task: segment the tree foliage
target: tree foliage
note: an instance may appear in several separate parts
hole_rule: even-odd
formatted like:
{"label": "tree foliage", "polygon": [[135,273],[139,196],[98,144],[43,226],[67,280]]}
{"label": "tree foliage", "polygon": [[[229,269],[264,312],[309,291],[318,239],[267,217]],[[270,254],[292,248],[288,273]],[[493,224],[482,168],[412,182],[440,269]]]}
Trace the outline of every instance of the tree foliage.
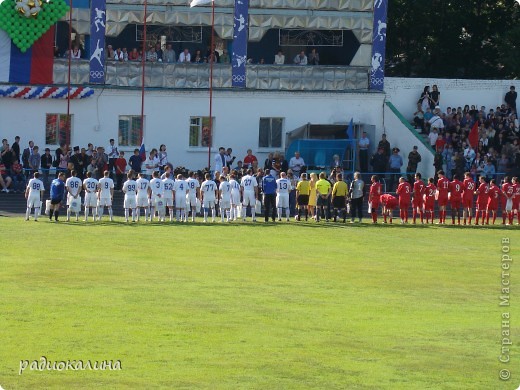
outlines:
{"label": "tree foliage", "polygon": [[387,51],[386,74],[396,76],[482,78],[487,79],[520,77],[520,5],[514,0],[485,1],[481,0],[390,0],[388,14]]}

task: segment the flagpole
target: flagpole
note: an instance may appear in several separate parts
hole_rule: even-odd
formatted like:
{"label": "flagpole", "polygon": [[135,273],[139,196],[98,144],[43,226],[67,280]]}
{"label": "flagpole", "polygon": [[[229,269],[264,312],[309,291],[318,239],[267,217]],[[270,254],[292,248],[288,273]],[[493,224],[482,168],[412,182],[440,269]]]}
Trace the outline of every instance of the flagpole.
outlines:
{"label": "flagpole", "polygon": [[209,88],[209,123],[210,133],[208,147],[208,170],[211,170],[211,148],[213,141],[213,127],[212,113],[213,91],[213,66],[215,57],[214,52],[214,30],[215,8],[215,4],[214,0],[212,2],[212,9],[211,32],[211,39],[209,61],[210,65]]}
{"label": "flagpole", "polygon": [[70,148],[71,127],[70,112],[70,107],[71,85],[71,71],[72,49],[72,41],[71,37],[72,33],[72,20],[73,0],[69,0],[70,9],[69,10],[69,28],[68,51],[68,79],[67,102],[67,131],[65,137],[65,141],[66,145]]}
{"label": "flagpole", "polygon": [[144,29],[143,37],[142,52],[141,64],[142,68],[142,74],[141,97],[141,121],[140,132],[141,144],[145,143],[144,142],[144,115],[145,93],[145,73],[146,51],[147,29],[147,0],[144,0],[144,21],[143,25]]}

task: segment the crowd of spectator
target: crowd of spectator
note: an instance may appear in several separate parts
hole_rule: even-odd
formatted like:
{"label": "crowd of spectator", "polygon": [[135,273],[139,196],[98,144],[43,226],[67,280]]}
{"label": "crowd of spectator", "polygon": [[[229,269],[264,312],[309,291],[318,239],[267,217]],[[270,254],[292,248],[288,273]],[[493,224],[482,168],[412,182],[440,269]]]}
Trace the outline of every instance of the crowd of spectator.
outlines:
{"label": "crowd of spectator", "polygon": [[[198,48],[191,51],[187,48],[177,54],[170,43],[163,46],[158,42],[154,45],[149,45],[144,54],[145,61],[150,62],[175,63],[207,63],[215,59],[215,63],[227,64],[231,63],[231,58],[227,49],[217,50],[215,44],[212,51],[209,46],[204,50]],[[320,57],[316,48],[312,48],[307,54],[303,49],[291,60],[288,63],[282,50],[278,50],[274,56],[272,62],[267,61],[263,57],[256,60],[251,57],[247,58],[246,64],[266,64],[270,63],[280,65],[289,63],[297,65],[320,65]],[[131,50],[126,47],[120,47],[114,48],[111,44],[107,44],[105,51],[105,58],[110,61],[126,62],[130,61],[139,62],[143,60],[143,51],[141,47],[133,47]],[[79,45],[74,45],[72,51],[71,59],[77,59],[86,58],[86,55]],[[64,53],[60,53],[59,48],[55,46],[55,57],[61,57],[68,58],[69,54],[69,49]]]}
{"label": "crowd of spectator", "polygon": [[[474,178],[483,175],[489,180],[498,173],[502,176],[512,173],[517,173],[520,168],[520,148],[519,144],[520,130],[516,104],[517,94],[513,85],[504,98],[504,102],[495,109],[471,105],[441,108],[441,93],[435,84],[430,92],[430,86],[425,87],[417,103],[417,110],[414,114],[413,124],[417,130],[426,136],[435,153],[434,163],[436,171],[444,168],[450,180],[456,172],[461,175],[466,171],[470,171]],[[470,134],[475,125],[478,133],[472,145]]]}

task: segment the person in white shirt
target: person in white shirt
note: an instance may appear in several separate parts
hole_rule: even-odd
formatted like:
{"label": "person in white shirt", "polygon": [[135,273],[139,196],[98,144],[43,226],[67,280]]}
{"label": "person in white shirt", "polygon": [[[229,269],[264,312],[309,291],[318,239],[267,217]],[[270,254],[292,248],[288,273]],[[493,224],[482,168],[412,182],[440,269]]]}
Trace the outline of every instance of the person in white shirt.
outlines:
{"label": "person in white shirt", "polygon": [[186,182],[188,189],[188,193],[186,197],[186,213],[191,208],[192,215],[191,216],[192,222],[195,222],[195,218],[197,205],[197,200],[200,196],[200,185],[198,180],[194,178],[195,174],[193,171],[189,171],[189,176]]}
{"label": "person in white shirt", "polygon": [[225,176],[221,176],[221,180],[219,188],[220,204],[221,222],[224,222],[224,214],[227,222],[231,221],[230,217],[231,199],[231,193],[232,189],[230,184],[227,180]]}
{"label": "person in white shirt", "polygon": [[258,184],[256,179],[253,175],[253,171],[251,168],[247,170],[247,174],[241,178],[241,189],[243,200],[243,206],[242,215],[243,221],[246,221],[247,211],[247,207],[250,207],[253,222],[257,221],[256,220],[255,210],[256,204],[256,200],[258,196]]}
{"label": "person in white shirt", "polygon": [[282,215],[282,211],[285,210],[286,216],[286,220],[289,221],[290,214],[289,203],[289,193],[291,189],[291,181],[287,178],[287,174],[281,171],[280,178],[276,180],[277,185],[276,208],[277,206],[278,221],[281,221]]}
{"label": "person in white shirt", "polygon": [[275,55],[274,64],[279,65],[283,65],[285,62],[285,57],[282,51],[283,50],[278,50],[277,54]]}
{"label": "person in white shirt", "polygon": [[44,186],[43,182],[39,178],[39,173],[35,172],[32,179],[29,180],[25,193],[25,197],[27,200],[26,218],[24,219],[28,222],[30,214],[32,208],[34,208],[34,220],[38,222],[38,217],[40,213],[42,201],[41,200],[44,195]]}
{"label": "person in white shirt", "polygon": [[113,221],[113,216],[112,203],[114,188],[114,184],[113,180],[109,176],[109,172],[107,169],[104,173],[104,177],[99,180],[98,203],[98,220],[101,222],[104,210],[104,207],[107,207],[109,213],[110,221]]}
{"label": "person in white shirt", "polygon": [[150,186],[149,180],[145,178],[145,173],[139,173],[137,182],[137,221],[139,221],[140,213],[140,208],[144,208],[145,221],[148,221],[149,207],[148,199],[151,191]]}
{"label": "person in white shirt", "polygon": [[67,179],[65,183],[65,188],[67,192],[67,216],[66,221],[69,222],[70,220],[71,211],[74,211],[76,214],[76,221],[80,220],[79,219],[79,213],[81,210],[81,199],[80,194],[82,190],[82,180],[77,177],[77,173],[75,170],[70,171],[72,176]]}
{"label": "person in white shirt", "polygon": [[180,53],[178,62],[181,63],[190,63],[191,61],[191,55],[188,49],[186,47],[183,52]]}
{"label": "person in white shirt", "polygon": [[143,164],[144,169],[143,170],[143,171],[146,176],[146,178],[152,178],[153,176],[153,172],[157,170],[159,166],[159,158],[157,154],[157,149],[153,148],[150,152],[149,156],[148,157]]}
{"label": "person in white shirt", "polygon": [[359,148],[359,160],[360,168],[361,172],[367,172],[368,170],[368,161],[369,163],[368,154],[368,150],[370,146],[370,141],[365,131],[363,131],[361,137],[358,142]]}
{"label": "person in white shirt", "polygon": [[122,187],[122,190],[124,194],[124,205],[125,221],[128,222],[129,220],[129,210],[132,210],[132,222],[136,222],[136,215],[137,201],[136,197],[137,193],[137,183],[134,179],[134,171],[130,170],[127,175],[127,181],[125,181]]}
{"label": "person in white shirt", "polygon": [[214,171],[217,172],[222,172],[223,167],[226,166],[226,162],[225,149],[224,147],[219,147],[219,153],[215,155],[214,159],[215,167]]}
{"label": "person in white shirt", "polygon": [[90,207],[92,210],[93,220],[96,221],[97,215],[97,193],[99,182],[94,178],[92,178],[92,172],[87,172],[86,175],[87,178],[83,181],[83,187],[85,191],[84,205],[85,221],[88,221],[88,217],[90,212]]}
{"label": "person in white shirt", "polygon": [[439,135],[436,127],[433,127],[431,131],[428,135],[428,138],[431,146],[435,151],[436,147],[436,143]]}
{"label": "person in white shirt", "polygon": [[236,220],[238,216],[238,207],[241,207],[241,197],[240,188],[241,190],[240,184],[236,181],[236,177],[235,174],[231,174],[229,183],[231,187],[231,205],[230,216],[231,220],[236,221]]}
{"label": "person in white shirt", "polygon": [[151,190],[149,206],[150,206],[150,221],[152,221],[155,214],[156,209],[158,213],[158,217],[159,221],[164,221],[165,217],[165,205],[163,200],[164,190],[164,184],[160,178],[159,172],[155,171],[153,174],[153,178],[150,182],[150,188]]}
{"label": "person in white shirt", "polygon": [[109,167],[108,168],[110,177],[112,177],[115,165],[115,161],[119,156],[119,152],[116,144],[114,139],[109,139],[109,144],[105,151],[108,156],[109,161],[108,162]]}
{"label": "person in white shirt", "polygon": [[167,171],[164,178],[162,178],[163,183],[164,187],[164,195],[165,207],[167,207],[169,211],[170,222],[174,221],[173,220],[174,202],[174,185],[175,181],[171,177],[170,171]]}
{"label": "person in white shirt", "polygon": [[189,189],[187,184],[182,174],[178,174],[176,180],[174,184],[174,190],[173,192],[175,197],[176,213],[176,219],[177,223],[180,220],[185,222],[187,221],[186,214],[186,201]]}
{"label": "person in white shirt", "polygon": [[289,168],[293,171],[295,178],[299,178],[302,169],[304,168],[305,164],[304,159],[300,156],[300,152],[296,150],[295,155],[295,156],[290,159],[289,164]]}
{"label": "person in white shirt", "polygon": [[215,222],[215,216],[216,212],[215,209],[215,205],[217,197],[217,186],[215,182],[211,180],[211,176],[208,172],[205,175],[205,181],[201,185],[200,195],[201,197],[200,201],[202,206],[204,210],[204,222],[207,222],[207,219],[210,208],[211,210],[212,218],[212,222]]}
{"label": "person in white shirt", "polygon": [[297,65],[307,65],[308,61],[307,60],[307,56],[306,56],[304,51],[302,50],[300,53],[295,56],[293,62]]}

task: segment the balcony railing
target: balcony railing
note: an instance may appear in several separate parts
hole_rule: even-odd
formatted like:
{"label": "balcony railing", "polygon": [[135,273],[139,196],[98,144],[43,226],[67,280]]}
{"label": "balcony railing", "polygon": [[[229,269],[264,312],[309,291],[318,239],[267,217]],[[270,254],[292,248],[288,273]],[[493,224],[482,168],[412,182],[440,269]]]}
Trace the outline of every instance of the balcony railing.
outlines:
{"label": "balcony railing", "polygon": [[[246,69],[247,73],[247,90],[311,91],[368,91],[368,67],[331,66],[260,65],[248,65]],[[145,68],[145,87],[154,88],[181,89],[209,89],[210,64],[184,64],[146,63]],[[106,84],[117,87],[141,87],[142,79],[142,68],[140,62],[122,62],[106,61]],[[215,64],[213,70],[213,87],[217,89],[232,88],[232,79],[231,64]],[[71,83],[80,85],[89,84],[89,63],[85,60],[73,60],[71,71]],[[67,84],[68,61],[61,59],[56,59],[54,65],[54,84]]]}

